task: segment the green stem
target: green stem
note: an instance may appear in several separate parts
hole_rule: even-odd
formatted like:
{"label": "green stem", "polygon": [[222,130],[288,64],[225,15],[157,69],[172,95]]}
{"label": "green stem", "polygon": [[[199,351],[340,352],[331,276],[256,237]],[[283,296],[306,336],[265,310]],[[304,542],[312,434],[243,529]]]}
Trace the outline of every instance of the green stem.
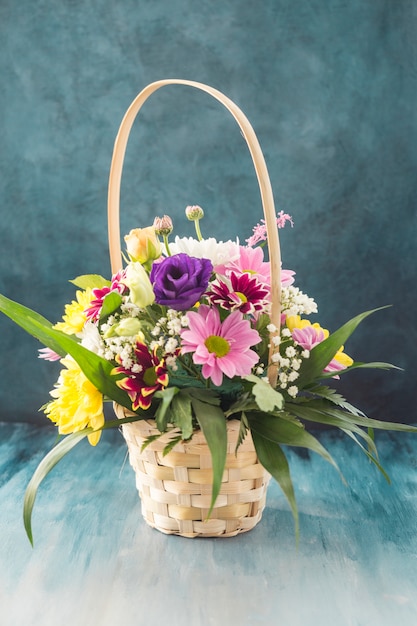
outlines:
{"label": "green stem", "polygon": [[167,235],[163,235],[163,239],[165,246],[166,251],[168,256],[171,256],[171,252],[169,246],[168,240],[168,236]]}
{"label": "green stem", "polygon": [[195,226],[195,228],[198,240],[200,241],[203,239],[202,236],[200,228],[199,221],[197,218],[194,222]]}

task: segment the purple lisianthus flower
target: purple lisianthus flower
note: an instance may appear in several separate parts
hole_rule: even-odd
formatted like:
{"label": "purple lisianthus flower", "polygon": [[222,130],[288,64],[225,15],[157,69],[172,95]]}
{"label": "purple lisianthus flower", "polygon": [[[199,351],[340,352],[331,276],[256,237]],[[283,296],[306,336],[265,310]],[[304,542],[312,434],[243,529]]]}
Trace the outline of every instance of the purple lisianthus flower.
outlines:
{"label": "purple lisianthus flower", "polygon": [[213,265],[209,259],[192,257],[184,253],[180,253],[166,258],[162,261],[154,263],[150,275],[150,280],[153,286],[156,302],[178,311],[182,311],[192,307],[200,298],[207,288],[209,280],[213,270]]}

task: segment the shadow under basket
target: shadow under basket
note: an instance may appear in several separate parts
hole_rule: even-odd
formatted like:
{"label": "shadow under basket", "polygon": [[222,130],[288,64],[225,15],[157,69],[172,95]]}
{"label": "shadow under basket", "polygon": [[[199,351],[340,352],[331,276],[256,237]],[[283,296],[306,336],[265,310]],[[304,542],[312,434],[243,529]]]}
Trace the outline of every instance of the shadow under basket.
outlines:
{"label": "shadow under basket", "polygon": [[[191,441],[177,443],[167,455],[163,457],[163,449],[173,436],[179,433],[177,429],[164,434],[141,451],[144,441],[150,436],[160,434],[153,420],[142,420],[121,426],[128,448],[130,463],[136,473],[136,484],[141,501],[142,513],[147,524],[166,534],[174,534],[189,538],[200,537],[229,537],[251,530],[260,521],[266,500],[266,493],[270,475],[258,461],[250,432],[235,453],[240,424],[238,420],[227,421],[228,442],[226,463],[221,490],[209,519],[207,519],[211,500],[212,482],[212,472],[211,455],[205,438],[201,430],[195,433]],[[115,403],[114,409],[118,419],[134,415]]]}

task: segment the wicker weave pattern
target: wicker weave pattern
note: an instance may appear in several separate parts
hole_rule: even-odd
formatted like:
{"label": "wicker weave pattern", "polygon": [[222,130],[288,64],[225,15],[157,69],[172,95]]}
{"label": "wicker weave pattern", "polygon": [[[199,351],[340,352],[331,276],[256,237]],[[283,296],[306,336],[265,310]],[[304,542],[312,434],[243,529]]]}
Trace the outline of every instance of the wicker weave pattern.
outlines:
{"label": "wicker weave pattern", "polygon": [[[165,458],[162,453],[165,446],[177,430],[165,434],[141,451],[142,444],[147,437],[159,433],[153,420],[141,421],[121,426],[128,447],[130,463],[136,474],[136,484],[141,500],[142,514],[149,525],[167,534],[175,534],[187,537],[229,537],[250,530],[260,521],[265,504],[267,487],[270,476],[257,460],[250,432],[235,455],[235,450],[240,424],[236,419],[227,422],[228,434],[228,448],[222,487],[210,517],[207,519],[211,498],[211,484],[212,476],[210,451],[202,432],[196,432],[190,442],[179,442]],[[117,417],[122,418],[129,414],[122,406],[114,405]]]}

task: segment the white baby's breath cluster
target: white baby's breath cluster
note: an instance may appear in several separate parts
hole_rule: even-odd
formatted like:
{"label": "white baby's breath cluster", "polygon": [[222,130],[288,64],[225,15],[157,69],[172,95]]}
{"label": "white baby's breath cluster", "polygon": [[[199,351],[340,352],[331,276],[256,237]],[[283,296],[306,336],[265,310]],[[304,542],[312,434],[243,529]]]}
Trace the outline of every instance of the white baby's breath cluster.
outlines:
{"label": "white baby's breath cluster", "polygon": [[288,316],[299,315],[309,315],[318,312],[317,305],[313,298],[310,297],[305,294],[297,287],[292,285],[287,287],[283,287],[281,291],[281,305],[282,313]]}
{"label": "white baby's breath cluster", "polygon": [[140,367],[136,362],[134,351],[137,341],[141,336],[140,331],[130,334],[117,334],[117,328],[123,328],[124,323],[130,319],[136,318],[140,310],[137,306],[130,302],[126,302],[121,305],[122,314],[118,314],[109,316],[106,322],[101,325],[101,348],[98,354],[111,362],[117,360],[125,368],[135,372],[140,371]]}
{"label": "white baby's breath cluster", "polygon": [[[291,339],[291,331],[284,327],[279,335],[272,336],[272,342],[275,347],[280,349],[271,356],[271,360],[278,368],[278,376],[277,385],[279,389],[286,390],[289,396],[295,398],[298,393],[298,388],[295,382],[299,377],[299,371],[301,367],[303,359],[309,358],[310,354],[308,350],[304,350]],[[279,332],[275,325],[271,323],[266,327],[270,333]]]}
{"label": "white baby's breath cluster", "polygon": [[[92,324],[88,323],[84,327],[81,339],[82,345],[91,351],[107,360],[112,361],[119,357],[123,366],[128,369],[133,369],[135,361],[134,358],[134,345],[138,336],[120,336],[114,335],[109,337],[105,337],[100,335],[96,326]],[[111,327],[115,317],[111,315],[105,325],[107,330]]]}
{"label": "white baby's breath cluster", "polygon": [[176,356],[175,352],[180,348],[180,335],[181,329],[188,326],[188,321],[186,316],[183,312],[172,309],[168,309],[165,316],[160,318],[151,331],[151,334],[155,339],[151,341],[150,346],[152,350],[156,347],[161,349],[166,356],[166,362],[175,372],[177,369],[176,360]]}

